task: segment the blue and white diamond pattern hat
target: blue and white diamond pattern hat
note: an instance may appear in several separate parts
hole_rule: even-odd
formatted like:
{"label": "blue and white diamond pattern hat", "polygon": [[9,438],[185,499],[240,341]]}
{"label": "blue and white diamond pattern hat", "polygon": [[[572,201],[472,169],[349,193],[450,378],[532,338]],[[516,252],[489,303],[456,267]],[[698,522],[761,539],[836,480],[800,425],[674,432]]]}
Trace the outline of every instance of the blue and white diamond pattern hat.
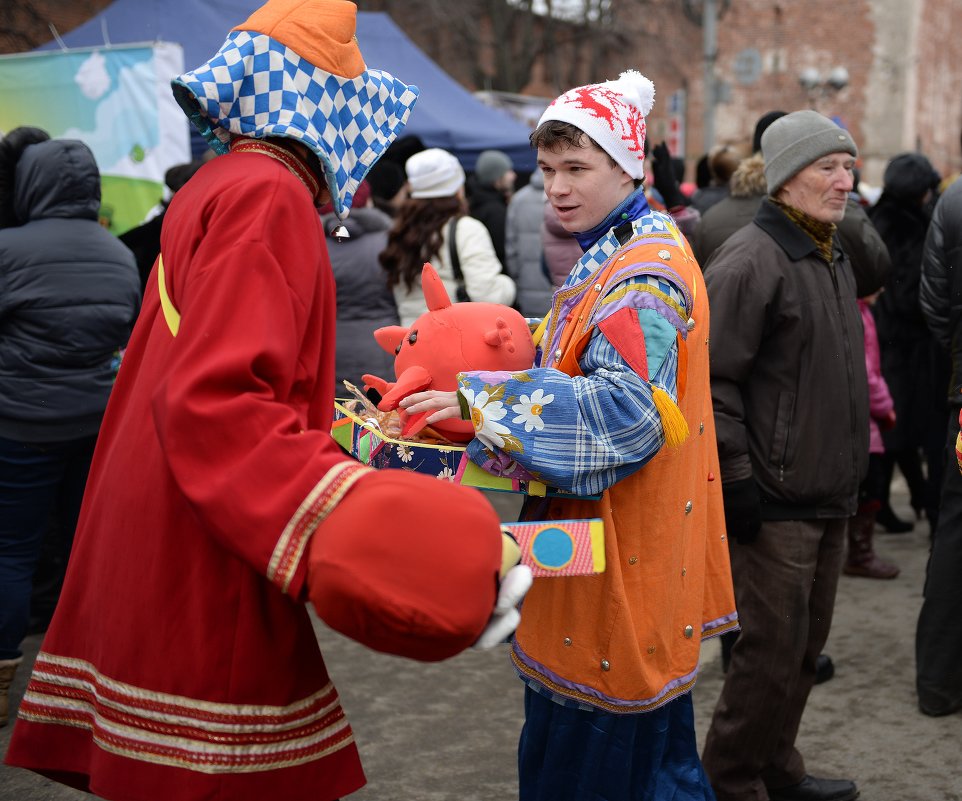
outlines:
{"label": "blue and white diamond pattern hat", "polygon": [[232,134],[251,138],[286,137],[303,143],[319,157],[337,216],[346,217],[358,185],[388,146],[403,130],[418,95],[417,87],[406,85],[386,72],[366,69],[355,38],[356,6],[342,0],[271,0],[231,33],[219,52],[205,64],[172,80],[173,94],[187,115],[217,153],[227,152]]}

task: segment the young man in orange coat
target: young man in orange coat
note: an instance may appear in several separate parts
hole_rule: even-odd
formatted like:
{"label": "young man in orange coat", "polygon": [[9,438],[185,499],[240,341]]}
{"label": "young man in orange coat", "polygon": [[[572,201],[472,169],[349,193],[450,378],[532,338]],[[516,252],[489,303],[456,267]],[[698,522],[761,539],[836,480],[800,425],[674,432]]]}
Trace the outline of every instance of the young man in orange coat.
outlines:
{"label": "young man in orange coat", "polygon": [[540,337],[541,353],[533,369],[514,373],[463,373],[458,393],[428,392],[405,400],[408,412],[435,410],[428,422],[459,415],[473,421],[477,438],[467,447],[471,458],[490,469],[536,479],[598,500],[554,498],[525,512],[538,519],[604,518],[607,571],[601,575],[536,581],[526,599],[511,656],[526,686],[526,721],[520,740],[521,801],[579,801],[586,798],[703,801],[714,798],[697,755],[690,691],[696,679],[700,641],[737,626],[730,575],[709,383],[708,345],[709,309],[701,271],[670,215],[649,209],[642,186],[646,115],[653,104],[653,85],[631,70],[615,81],[573,89],[553,101],[533,135],[549,202],[585,252],[557,293]]}
{"label": "young man in orange coat", "polygon": [[495,604],[503,549],[497,515],[478,492],[401,471],[376,472],[344,456],[332,439],[335,289],[317,208],[329,200],[343,217],[365,172],[403,127],[418,92],[389,75],[366,68],[354,37],[356,6],[335,0],[271,0],[234,31],[212,61],[173,81],[178,102],[221,155],[204,166],[174,198],[164,221],[159,257],[101,429],[64,591],[23,699],[7,760],[108,799],[333,801],[365,783],[352,734],[321,656],[304,602],[310,599],[327,624],[373,648],[424,660],[443,659],[474,643],[485,630]]}

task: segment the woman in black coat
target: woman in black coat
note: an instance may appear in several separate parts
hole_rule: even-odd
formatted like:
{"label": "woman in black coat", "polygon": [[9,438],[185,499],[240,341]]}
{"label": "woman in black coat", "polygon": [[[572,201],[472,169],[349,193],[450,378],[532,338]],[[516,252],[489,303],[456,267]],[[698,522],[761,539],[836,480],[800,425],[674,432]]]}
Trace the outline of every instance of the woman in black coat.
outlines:
{"label": "woman in black coat", "polygon": [[[882,196],[870,211],[870,217],[888,248],[891,259],[891,272],[883,292],[874,306],[881,352],[882,371],[894,400],[897,420],[895,428],[884,434],[886,468],[890,477],[896,462],[908,482],[912,506],[920,518],[924,511],[933,529],[937,520],[939,488],[941,483],[941,449],[947,411],[944,402],[948,371],[947,358],[928,330],[919,305],[922,252],[940,177],[926,157],[918,153],[905,153],[892,158],[885,171]],[[891,511],[886,497],[878,521],[890,531],[911,530],[912,524],[898,520]],[[927,470],[923,472],[920,455],[924,453]]]}

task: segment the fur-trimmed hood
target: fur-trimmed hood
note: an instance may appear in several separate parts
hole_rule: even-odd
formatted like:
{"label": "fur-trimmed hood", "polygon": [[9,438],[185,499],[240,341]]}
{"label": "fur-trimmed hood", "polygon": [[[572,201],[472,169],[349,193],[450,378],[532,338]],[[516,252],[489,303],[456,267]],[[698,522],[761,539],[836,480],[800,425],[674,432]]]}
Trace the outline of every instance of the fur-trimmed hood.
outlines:
{"label": "fur-trimmed hood", "polygon": [[767,192],[767,183],[764,170],[764,160],[760,152],[741,161],[730,180],[731,197],[740,197],[764,196]]}

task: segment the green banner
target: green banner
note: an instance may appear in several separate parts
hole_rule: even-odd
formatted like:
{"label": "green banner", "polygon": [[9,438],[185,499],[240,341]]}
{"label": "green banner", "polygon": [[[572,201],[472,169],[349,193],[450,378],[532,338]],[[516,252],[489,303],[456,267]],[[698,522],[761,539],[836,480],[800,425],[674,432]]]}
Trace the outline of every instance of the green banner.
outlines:
{"label": "green banner", "polygon": [[102,218],[110,230],[118,234],[141,223],[164,198],[164,175],[168,168],[191,160],[187,121],[171,95],[170,79],[183,72],[183,48],[170,42],[149,44],[0,56],[0,132],[24,125],[42,128],[55,138],[79,139],[87,144],[95,155],[102,177]]}

